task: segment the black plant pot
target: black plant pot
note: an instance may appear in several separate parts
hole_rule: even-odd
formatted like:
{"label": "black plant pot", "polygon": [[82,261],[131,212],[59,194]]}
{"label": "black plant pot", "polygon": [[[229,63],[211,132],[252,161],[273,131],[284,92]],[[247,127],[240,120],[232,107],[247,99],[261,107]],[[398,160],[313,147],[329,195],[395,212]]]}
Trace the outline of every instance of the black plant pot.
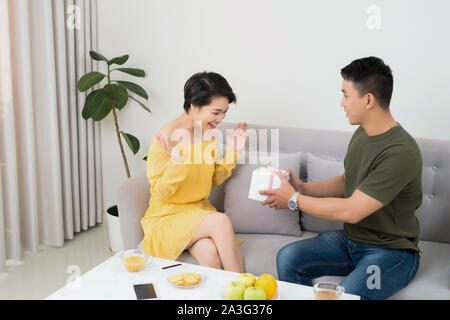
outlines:
{"label": "black plant pot", "polygon": [[122,239],[120,230],[119,215],[118,209],[117,205],[115,205],[110,207],[106,210],[107,214],[107,218],[109,234],[110,244],[110,253],[115,254],[123,249]]}
{"label": "black plant pot", "polygon": [[113,216],[118,217],[119,215],[118,209],[117,205],[113,205],[115,206],[112,206],[107,209],[107,213]]}

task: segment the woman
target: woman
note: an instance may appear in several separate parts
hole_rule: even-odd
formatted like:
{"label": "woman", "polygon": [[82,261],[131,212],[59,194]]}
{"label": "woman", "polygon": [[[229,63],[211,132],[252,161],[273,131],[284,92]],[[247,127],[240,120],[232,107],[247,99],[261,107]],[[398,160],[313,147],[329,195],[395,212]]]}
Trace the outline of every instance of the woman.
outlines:
{"label": "woman", "polygon": [[[230,219],[224,214],[219,212],[209,203],[208,198],[212,188],[224,182],[230,175],[247,140],[247,123],[238,124],[234,131],[227,133],[226,152],[222,160],[218,160],[218,143],[216,139],[205,139],[219,133],[215,127],[224,120],[229,104],[236,102],[236,97],[228,83],[220,74],[209,72],[201,72],[193,75],[184,85],[184,112],[177,118],[162,128],[152,140],[148,154],[147,167],[147,175],[151,185],[149,206],[141,222],[144,232],[143,249],[150,255],[175,261],[186,248],[201,265],[237,272],[244,272],[242,258]],[[192,155],[200,149],[202,156],[210,156],[214,161],[192,161]],[[174,141],[182,131],[183,142]],[[209,134],[197,135],[198,129]]]}

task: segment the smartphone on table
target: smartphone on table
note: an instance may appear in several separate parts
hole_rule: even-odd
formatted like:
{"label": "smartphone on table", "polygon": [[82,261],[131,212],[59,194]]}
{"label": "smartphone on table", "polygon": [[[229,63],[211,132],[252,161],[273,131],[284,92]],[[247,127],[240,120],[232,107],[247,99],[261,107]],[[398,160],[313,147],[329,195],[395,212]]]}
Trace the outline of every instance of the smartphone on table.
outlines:
{"label": "smartphone on table", "polygon": [[134,283],[133,285],[136,296],[138,300],[152,300],[159,299],[156,289],[153,283]]}

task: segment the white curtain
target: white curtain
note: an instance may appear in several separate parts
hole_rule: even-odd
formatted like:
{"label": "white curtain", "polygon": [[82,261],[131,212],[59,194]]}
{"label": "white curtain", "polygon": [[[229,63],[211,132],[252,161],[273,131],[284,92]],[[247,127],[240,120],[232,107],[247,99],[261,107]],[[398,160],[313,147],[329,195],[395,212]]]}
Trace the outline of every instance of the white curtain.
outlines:
{"label": "white curtain", "polygon": [[0,220],[0,271],[4,270],[5,260],[10,259],[20,260],[23,250],[36,251],[39,245],[63,246],[65,239],[72,239],[76,233],[102,222],[102,197],[99,123],[82,119],[81,112],[86,94],[77,91],[77,81],[83,74],[97,69],[97,65],[89,58],[89,50],[96,50],[97,43],[96,32],[96,0],[0,0]]}

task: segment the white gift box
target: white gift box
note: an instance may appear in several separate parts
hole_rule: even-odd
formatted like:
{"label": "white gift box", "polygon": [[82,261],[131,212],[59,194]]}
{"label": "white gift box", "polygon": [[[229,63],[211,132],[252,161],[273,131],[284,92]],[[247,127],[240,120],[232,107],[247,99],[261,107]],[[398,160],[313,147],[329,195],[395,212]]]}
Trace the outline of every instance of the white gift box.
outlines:
{"label": "white gift box", "polygon": [[269,166],[270,167],[261,167],[257,169],[253,170],[251,182],[249,191],[248,198],[259,201],[263,201],[267,199],[267,195],[262,195],[258,192],[262,190],[276,189],[281,187],[281,181],[279,177],[276,172],[281,172],[289,181],[289,175],[288,171],[275,169]]}

